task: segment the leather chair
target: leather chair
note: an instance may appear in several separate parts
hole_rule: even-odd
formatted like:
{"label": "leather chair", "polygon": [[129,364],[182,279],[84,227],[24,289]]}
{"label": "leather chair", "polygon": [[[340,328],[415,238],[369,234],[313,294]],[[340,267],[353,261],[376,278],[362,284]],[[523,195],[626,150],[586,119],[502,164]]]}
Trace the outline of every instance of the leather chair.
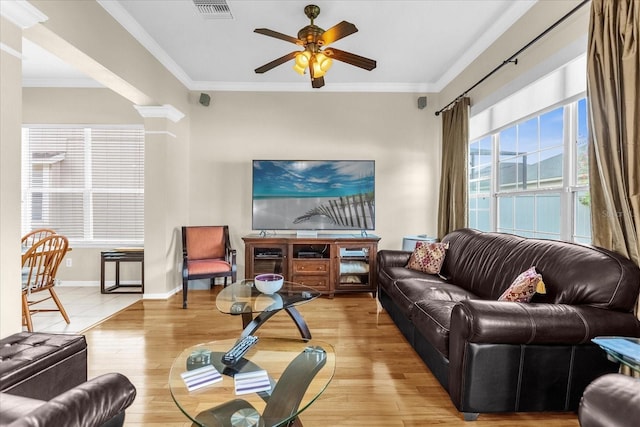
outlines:
{"label": "leather chair", "polygon": [[62,426],[69,427],[116,427],[124,425],[125,409],[131,405],[136,395],[136,389],[126,377],[117,373],[108,373],[90,380],[74,387],[47,401],[1,392],[0,397],[0,426],[21,427]]}
{"label": "leather chair", "polygon": [[[66,237],[58,234],[53,234],[36,241],[22,256],[22,299],[23,325],[26,325],[29,332],[33,331],[31,315],[40,312],[59,311],[68,325],[70,320],[63,306],[54,289],[56,282],[56,276],[58,268],[68,249],[68,241]],[[33,309],[32,306],[52,298],[58,308]],[[34,297],[38,292],[48,291],[48,296],[40,298]]]}
{"label": "leather chair", "polygon": [[183,263],[182,269],[183,285],[183,308],[187,308],[188,281],[198,279],[210,279],[210,285],[213,286],[217,277],[224,277],[224,286],[226,286],[228,277],[232,277],[232,282],[236,281],[237,272],[236,259],[236,250],[231,248],[228,225],[221,226],[182,226]]}
{"label": "leather chair", "polygon": [[120,374],[110,373],[87,381],[87,345],[85,337],[81,335],[20,332],[0,339],[0,426],[56,427],[61,426],[91,427],[95,426],[114,427],[123,425],[124,411],[133,401],[136,395],[135,388],[128,379]]}
{"label": "leather chair", "polygon": [[640,419],[640,379],[616,373],[601,376],[589,384],[586,388],[581,399],[578,411],[579,422],[581,427],[637,427]]}

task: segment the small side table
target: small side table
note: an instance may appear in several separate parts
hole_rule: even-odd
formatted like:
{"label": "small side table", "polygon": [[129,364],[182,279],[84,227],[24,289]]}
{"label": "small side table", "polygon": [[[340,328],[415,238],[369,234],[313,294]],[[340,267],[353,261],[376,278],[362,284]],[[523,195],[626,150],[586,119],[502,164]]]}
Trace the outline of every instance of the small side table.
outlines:
{"label": "small side table", "polygon": [[[116,249],[101,252],[101,274],[100,278],[102,294],[117,293],[144,293],[144,248],[118,248]],[[141,265],[141,279],[139,284],[120,284],[120,262],[139,262]],[[105,263],[110,262],[115,263],[115,284],[106,288],[105,281]],[[131,288],[131,290],[125,290]]]}
{"label": "small side table", "polygon": [[608,359],[615,363],[619,363],[628,367],[632,370],[640,373],[640,338],[615,336],[603,336],[591,339],[593,342],[601,347],[607,354]]}
{"label": "small side table", "polygon": [[437,238],[433,237],[430,237],[426,235],[417,235],[405,236],[403,239],[402,251],[413,251],[417,243],[421,241],[429,243],[433,243],[437,242]]}

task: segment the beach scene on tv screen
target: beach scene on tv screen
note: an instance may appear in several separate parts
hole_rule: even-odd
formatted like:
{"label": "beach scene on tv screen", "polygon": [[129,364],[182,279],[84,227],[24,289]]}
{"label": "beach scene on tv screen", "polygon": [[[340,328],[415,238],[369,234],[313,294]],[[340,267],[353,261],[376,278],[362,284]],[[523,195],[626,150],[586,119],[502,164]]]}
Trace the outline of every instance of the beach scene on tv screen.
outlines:
{"label": "beach scene on tv screen", "polygon": [[373,230],[375,225],[375,162],[367,160],[289,161],[263,160],[253,160],[253,230]]}

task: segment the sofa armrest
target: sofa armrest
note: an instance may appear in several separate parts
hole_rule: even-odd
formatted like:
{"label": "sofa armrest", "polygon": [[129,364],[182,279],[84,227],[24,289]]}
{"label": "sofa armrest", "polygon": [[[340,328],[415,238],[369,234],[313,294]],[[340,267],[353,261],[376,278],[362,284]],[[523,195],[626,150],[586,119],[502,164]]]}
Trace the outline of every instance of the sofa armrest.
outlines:
{"label": "sofa armrest", "polygon": [[530,304],[503,301],[465,300],[456,305],[453,310],[451,320],[451,340],[457,340],[478,343],[507,344],[580,344],[589,343],[592,338],[605,335],[640,336],[640,324],[633,314],[584,306],[576,306],[561,304],[534,303]]}
{"label": "sofa armrest", "polygon": [[397,250],[379,250],[377,256],[377,260],[378,268],[382,270],[391,267],[402,267],[406,266],[408,262],[412,252],[403,251]]}
{"label": "sofa armrest", "polygon": [[[8,425],[12,427],[22,427],[51,425],[71,427],[88,427],[101,426],[124,411],[134,401],[136,394],[136,389],[126,377],[117,373],[110,373],[92,379],[69,390],[39,405],[35,405],[31,412],[23,413]],[[2,398],[4,407],[11,404],[11,399],[26,399],[3,392]]]}
{"label": "sofa armrest", "polygon": [[595,379],[585,390],[580,403],[578,414],[580,426],[585,427],[619,426],[624,427],[637,426],[638,419],[640,419],[640,380],[620,374],[608,374]]}

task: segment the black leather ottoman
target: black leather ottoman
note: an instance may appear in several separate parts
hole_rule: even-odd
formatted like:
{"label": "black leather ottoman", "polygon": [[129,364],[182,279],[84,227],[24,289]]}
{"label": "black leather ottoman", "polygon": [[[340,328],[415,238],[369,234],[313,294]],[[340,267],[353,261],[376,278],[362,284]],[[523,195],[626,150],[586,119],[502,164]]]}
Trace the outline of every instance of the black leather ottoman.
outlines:
{"label": "black leather ottoman", "polygon": [[87,381],[87,345],[84,335],[71,335],[21,332],[0,340],[0,391],[41,400],[48,400],[78,385]]}

